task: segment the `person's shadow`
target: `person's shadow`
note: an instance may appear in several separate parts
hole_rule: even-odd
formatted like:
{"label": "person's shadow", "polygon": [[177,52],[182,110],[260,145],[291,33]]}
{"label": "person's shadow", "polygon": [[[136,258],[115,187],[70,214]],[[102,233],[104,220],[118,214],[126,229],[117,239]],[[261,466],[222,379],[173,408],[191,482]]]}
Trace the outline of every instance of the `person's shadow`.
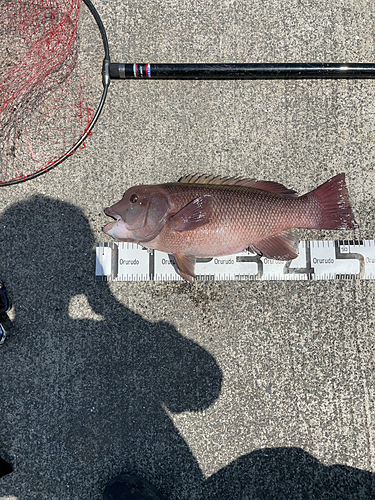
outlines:
{"label": "person's shadow", "polygon": [[[173,424],[167,412],[201,411],[211,405],[220,395],[222,373],[213,357],[201,347],[186,339],[166,322],[153,323],[132,312],[113,297],[107,283],[94,283],[94,240],[88,221],[79,209],[69,204],[43,197],[33,197],[6,210],[0,220],[0,277],[6,284],[14,305],[14,318],[6,342],[0,349],[0,455],[8,467],[0,480],[0,495],[25,500],[99,500],[105,484],[123,471],[141,475],[152,483],[170,499],[215,499],[222,500],[291,499],[374,499],[374,474],[345,466],[326,467],[302,449],[290,448],[258,450],[238,459],[206,480],[188,446]],[[80,313],[79,303],[87,317],[69,315],[72,298],[76,304],[74,311]]]}
{"label": "person's shadow", "polygon": [[[95,499],[110,479],[125,469],[143,476],[154,482],[163,490],[178,496],[183,489],[192,489],[203,480],[202,474],[188,447],[168,416],[166,409],[174,413],[203,410],[216,400],[221,390],[222,373],[213,357],[201,347],[181,335],[167,322],[151,323],[125,307],[111,295],[108,283],[95,283],[95,244],[89,223],[80,210],[69,204],[43,197],[35,197],[14,205],[3,214],[0,221],[0,278],[6,285],[13,304],[15,317],[7,339],[0,351],[0,438],[12,461],[14,472],[0,479],[0,497],[5,493],[21,499]],[[69,306],[73,296],[78,304],[87,300],[93,317],[72,319],[69,315]]]}

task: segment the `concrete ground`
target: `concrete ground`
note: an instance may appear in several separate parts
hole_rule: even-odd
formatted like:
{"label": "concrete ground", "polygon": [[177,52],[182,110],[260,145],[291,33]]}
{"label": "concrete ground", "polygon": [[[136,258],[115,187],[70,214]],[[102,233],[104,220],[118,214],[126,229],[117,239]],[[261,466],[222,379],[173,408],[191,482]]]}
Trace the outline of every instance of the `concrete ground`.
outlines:
{"label": "concrete ground", "polygon": [[[299,232],[304,239],[374,238],[375,196],[375,81],[148,81],[112,82],[105,108],[85,148],[50,173],[22,185],[0,189],[0,279],[6,283],[14,305],[10,315],[9,337],[0,350],[0,455],[14,470],[0,479],[0,500],[100,500],[103,488],[112,477],[125,471],[140,474],[153,483],[169,499],[252,499],[375,499],[374,282],[336,281],[327,282],[197,283],[95,283],[95,242],[110,240],[100,230],[107,221],[102,209],[120,199],[125,189],[135,184],[168,182],[195,171],[279,181],[303,194],[339,172],[345,172],[351,200],[360,229],[352,232]],[[180,1],[96,0],[95,4],[106,26],[113,62],[372,62],[375,58],[375,3],[363,0],[264,0]],[[85,12],[80,33],[82,42],[96,51],[97,35]],[[81,62],[100,89],[100,58],[96,67]]]}

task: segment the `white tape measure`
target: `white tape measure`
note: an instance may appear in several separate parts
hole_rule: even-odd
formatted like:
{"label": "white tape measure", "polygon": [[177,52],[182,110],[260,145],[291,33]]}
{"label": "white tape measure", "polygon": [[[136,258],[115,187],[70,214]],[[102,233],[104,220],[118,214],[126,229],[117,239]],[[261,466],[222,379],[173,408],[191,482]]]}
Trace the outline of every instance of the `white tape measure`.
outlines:
{"label": "white tape measure", "polygon": [[[353,241],[343,240],[333,241],[315,240],[313,241],[300,241],[299,246],[299,254],[297,258],[291,261],[278,261],[261,257],[249,251],[245,251],[238,254],[220,257],[206,258],[197,258],[195,270],[198,280],[251,280],[255,281],[274,280],[319,280],[342,279],[375,279],[375,240],[365,240]],[[181,276],[176,272],[172,256],[162,252],[148,249],[134,243],[114,242],[97,243],[96,254],[96,281],[163,281],[182,280]]]}

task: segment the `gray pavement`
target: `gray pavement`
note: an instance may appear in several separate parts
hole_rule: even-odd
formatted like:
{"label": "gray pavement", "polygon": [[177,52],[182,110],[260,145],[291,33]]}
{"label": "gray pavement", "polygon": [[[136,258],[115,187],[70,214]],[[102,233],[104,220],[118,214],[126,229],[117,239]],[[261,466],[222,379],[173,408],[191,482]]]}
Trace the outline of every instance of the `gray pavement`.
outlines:
{"label": "gray pavement", "polygon": [[[349,281],[324,282],[200,283],[94,283],[95,242],[109,240],[100,230],[107,220],[102,209],[116,202],[131,184],[171,182],[191,172],[246,176],[281,182],[303,194],[339,172],[345,172],[353,209],[361,229],[347,233],[300,231],[301,238],[374,238],[375,180],[375,81],[142,82],[112,82],[104,111],[85,148],[52,172],[24,185],[0,189],[0,279],[5,282],[13,301],[9,337],[0,350],[0,457],[10,463],[15,471],[0,478],[0,500],[99,500],[104,486],[114,476],[125,471],[143,475],[172,500],[199,499],[375,499],[374,283]],[[113,62],[372,62],[375,58],[375,4],[370,1],[276,0],[203,2],[199,0],[141,2],[96,0],[96,6],[106,26]],[[81,28],[82,43],[101,54],[95,31],[86,15]],[[100,58],[96,69],[81,61],[100,91]]]}

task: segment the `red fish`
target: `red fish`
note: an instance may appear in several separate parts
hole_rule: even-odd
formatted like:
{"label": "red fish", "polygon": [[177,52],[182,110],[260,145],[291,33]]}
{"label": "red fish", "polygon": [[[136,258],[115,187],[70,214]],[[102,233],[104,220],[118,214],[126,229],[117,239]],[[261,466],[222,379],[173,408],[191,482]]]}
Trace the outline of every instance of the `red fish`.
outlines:
{"label": "red fish", "polygon": [[339,174],[312,191],[302,196],[278,183],[237,177],[225,177],[195,174],[182,177],[179,182],[156,185],[133,186],[125,192],[122,200],[105,210],[105,214],[117,220],[103,227],[104,232],[121,241],[135,242],[144,246],[172,254],[178,271],[185,280],[193,282],[196,257],[210,257],[234,254],[248,248],[260,255],[276,260],[290,260],[297,257],[298,240],[289,230],[295,228],[338,230],[358,228],[350,206],[344,174]]}

